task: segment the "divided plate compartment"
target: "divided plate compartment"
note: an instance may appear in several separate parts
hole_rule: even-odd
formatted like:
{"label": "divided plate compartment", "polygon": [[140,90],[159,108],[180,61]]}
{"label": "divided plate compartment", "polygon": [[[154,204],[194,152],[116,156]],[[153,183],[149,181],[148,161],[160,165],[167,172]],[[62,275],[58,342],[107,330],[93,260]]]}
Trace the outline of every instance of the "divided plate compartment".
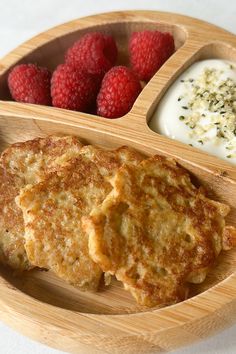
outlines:
{"label": "divided plate compartment", "polygon": [[[168,13],[141,11],[102,14],[76,20],[62,25],[43,33],[20,46],[0,61],[0,147],[2,151],[9,144],[55,133],[77,135],[83,143],[100,145],[111,149],[125,144],[149,155],[160,154],[175,158],[181,165],[189,170],[195,183],[200,183],[205,186],[210,196],[231,206],[231,211],[226,223],[236,226],[236,168],[228,163],[192,147],[153,132],[147,125],[160,100],[168,88],[181,73],[194,62],[206,58],[219,58],[236,60],[236,37],[220,28],[189,17]],[[10,270],[0,266],[0,318],[18,331],[53,347],[73,353],[154,353],[171,350],[180,346],[189,344],[210,335],[231,324],[236,320],[236,249],[220,255],[218,263],[208,276],[203,284],[192,286],[191,297],[186,301],[164,308],[141,308],[119,282],[113,281],[111,286],[94,294],[82,292],[66,284],[49,272],[34,270],[15,277]],[[143,89],[130,112],[121,118],[111,120],[83,113],[42,106],[11,102],[7,85],[7,76],[11,67],[19,63],[35,62],[53,69],[63,61],[65,50],[84,33],[96,30],[112,34],[117,40],[119,51],[119,64],[128,64],[127,47],[130,32],[144,29],[155,29],[171,32],[175,39],[176,51]]]}

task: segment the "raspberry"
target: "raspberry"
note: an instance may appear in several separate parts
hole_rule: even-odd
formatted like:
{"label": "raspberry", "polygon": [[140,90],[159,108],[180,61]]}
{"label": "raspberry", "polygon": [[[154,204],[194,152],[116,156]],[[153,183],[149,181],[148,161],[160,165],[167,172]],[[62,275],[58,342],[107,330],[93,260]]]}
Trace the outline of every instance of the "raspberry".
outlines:
{"label": "raspberry", "polygon": [[70,48],[68,50],[66,54],[66,63],[68,63],[82,69],[90,74],[94,74],[103,76],[115,63],[117,58],[117,47],[115,42],[112,36],[111,36],[96,32],[86,34],[82,37]]}
{"label": "raspberry", "polygon": [[156,72],[163,64],[173,53],[175,49],[173,36],[169,33],[164,33],[157,31],[144,31],[140,32],[136,32],[132,33],[129,43],[129,48],[131,64],[133,69],[136,73],[140,80],[148,81]]}
{"label": "raspberry", "polygon": [[30,103],[44,105],[51,105],[50,87],[51,73],[45,68],[37,66],[33,64],[22,64],[14,67],[10,73],[8,77],[8,85],[11,95],[13,99],[19,102]]}
{"label": "raspberry", "polygon": [[99,83],[98,79],[92,75],[84,72],[80,69],[74,67],[67,64],[62,64],[57,67],[52,76],[51,85],[51,90],[52,102],[53,106],[77,111],[81,111],[86,112],[95,102],[96,98],[99,87],[98,83]]}
{"label": "raspberry", "polygon": [[104,117],[109,118],[117,118],[122,116],[126,114],[132,108],[133,104],[141,90],[141,86],[138,79],[131,69],[123,66],[116,66],[106,73],[102,82],[101,88],[97,98],[97,114]]}

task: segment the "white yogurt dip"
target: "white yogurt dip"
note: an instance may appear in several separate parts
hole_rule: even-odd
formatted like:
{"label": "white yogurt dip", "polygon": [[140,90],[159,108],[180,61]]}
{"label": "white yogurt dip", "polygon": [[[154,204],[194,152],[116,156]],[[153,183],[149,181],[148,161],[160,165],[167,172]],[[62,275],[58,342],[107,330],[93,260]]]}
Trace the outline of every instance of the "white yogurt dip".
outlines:
{"label": "white yogurt dip", "polygon": [[229,162],[236,164],[236,63],[224,60],[216,59],[198,61],[188,68],[173,84],[169,89],[161,101],[150,122],[150,128],[159,133],[193,146],[226,160]]}

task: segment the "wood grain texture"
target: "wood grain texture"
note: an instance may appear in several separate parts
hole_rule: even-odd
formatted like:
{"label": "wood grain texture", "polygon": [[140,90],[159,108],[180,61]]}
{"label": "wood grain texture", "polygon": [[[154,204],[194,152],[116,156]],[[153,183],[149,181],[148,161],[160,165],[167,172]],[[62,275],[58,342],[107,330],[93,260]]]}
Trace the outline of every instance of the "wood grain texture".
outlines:
{"label": "wood grain texture", "polygon": [[[236,61],[236,38],[231,34],[205,22],[175,14],[141,11],[104,14],[77,20],[52,29],[28,41],[0,61],[0,141],[0,149],[5,148],[8,144],[54,133],[71,134],[79,136],[83,142],[109,147],[115,147],[126,144],[150,155],[158,153],[176,158],[180,164],[190,171],[194,180],[206,186],[210,196],[229,204],[232,210],[226,221],[236,227],[236,167],[201,151],[165,137],[151,131],[147,123],[163,94],[180,73],[197,60],[207,58],[224,58]],[[192,287],[191,298],[184,302],[165,308],[145,309],[138,306],[129,293],[124,291],[121,284],[115,280],[108,289],[102,289],[96,294],[84,293],[64,283],[49,272],[35,270],[16,277],[8,269],[0,268],[0,318],[17,330],[32,338],[64,351],[74,353],[150,353],[165,352],[204,338],[232,324],[236,319],[236,249],[221,254],[217,266],[212,270],[203,284]],[[161,68],[143,90],[137,99],[131,111],[124,117],[114,120],[110,120],[82,113],[41,106],[22,104],[10,101],[6,81],[9,69],[18,62],[36,62],[42,65],[46,64],[52,69],[63,60],[65,50],[83,33],[93,30],[100,30],[113,34],[117,40],[120,54],[118,63],[127,63],[128,59],[126,50],[129,35],[132,31],[144,28],[164,30],[169,31],[174,35],[177,51]]]}

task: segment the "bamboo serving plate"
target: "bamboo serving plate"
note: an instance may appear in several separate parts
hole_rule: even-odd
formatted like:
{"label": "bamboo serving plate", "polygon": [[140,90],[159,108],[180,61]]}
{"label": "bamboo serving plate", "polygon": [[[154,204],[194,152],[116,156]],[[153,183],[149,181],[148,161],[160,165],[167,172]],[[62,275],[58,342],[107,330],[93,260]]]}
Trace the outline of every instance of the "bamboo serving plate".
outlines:
{"label": "bamboo serving plate", "polygon": [[[148,154],[160,154],[173,157],[192,174],[194,180],[207,188],[210,196],[231,206],[231,211],[226,223],[236,226],[236,167],[208,154],[179,142],[169,139],[150,130],[148,123],[159,101],[173,81],[188,67],[197,60],[209,58],[222,58],[236,61],[236,37],[222,29],[196,19],[169,13],[141,11],[109,13],[85,18],[67,23],[43,33],[20,46],[0,61],[0,146],[1,150],[9,144],[55,133],[71,134],[79,136],[82,142],[95,144],[111,148],[126,144]],[[36,340],[70,353],[155,353],[168,351],[183,345],[187,345],[214,333],[232,324],[236,318],[236,249],[220,255],[218,264],[211,272],[203,284],[193,286],[189,300],[164,308],[145,309],[138,306],[129,293],[124,290],[122,285],[116,281],[109,287],[94,294],[82,292],[66,284],[49,272],[34,270],[17,277],[8,269],[0,268],[0,318],[15,329]],[[11,102],[6,82],[9,69],[17,63],[36,62],[53,70],[57,64],[62,62],[65,50],[81,35],[89,31],[99,30],[112,34],[117,40],[119,51],[119,63],[123,64],[128,63],[127,44],[130,32],[144,29],[155,29],[171,32],[175,38],[176,52],[162,67],[145,87],[137,99],[131,111],[122,118],[111,120],[83,113],[41,106]]]}

